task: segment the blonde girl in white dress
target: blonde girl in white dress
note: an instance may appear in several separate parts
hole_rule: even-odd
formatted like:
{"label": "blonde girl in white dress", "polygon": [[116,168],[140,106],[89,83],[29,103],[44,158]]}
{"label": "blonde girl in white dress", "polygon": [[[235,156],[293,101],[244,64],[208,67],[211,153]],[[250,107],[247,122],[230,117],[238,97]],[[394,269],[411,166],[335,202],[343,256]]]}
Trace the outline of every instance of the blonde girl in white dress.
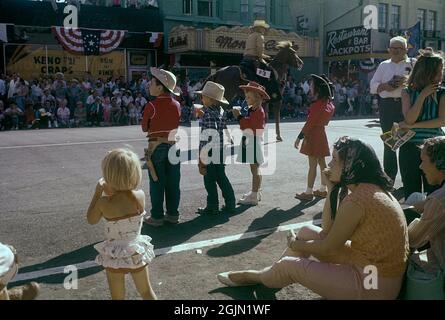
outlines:
{"label": "blonde girl in white dress", "polygon": [[139,158],[135,153],[127,149],[114,149],[108,153],[102,162],[103,177],[97,183],[95,192],[87,213],[87,219],[90,224],[97,224],[103,217],[105,221],[105,228],[106,240],[93,246],[100,253],[96,258],[96,262],[105,268],[110,289],[112,300],[125,300],[125,275],[130,273],[134,281],[137,290],[143,299],[157,299],[150,283],[148,264],[155,258],[150,236],[140,235],[145,211],[145,193],[141,190],[137,189],[141,182],[142,173]]}

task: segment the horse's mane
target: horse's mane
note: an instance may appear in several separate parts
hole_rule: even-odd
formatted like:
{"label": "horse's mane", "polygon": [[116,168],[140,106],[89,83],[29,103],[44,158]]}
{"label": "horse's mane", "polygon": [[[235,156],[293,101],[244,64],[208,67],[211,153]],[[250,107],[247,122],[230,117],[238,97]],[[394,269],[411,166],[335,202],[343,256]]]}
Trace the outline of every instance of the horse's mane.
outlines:
{"label": "horse's mane", "polygon": [[293,46],[292,42],[290,41],[280,41],[276,46],[277,49],[290,48]]}

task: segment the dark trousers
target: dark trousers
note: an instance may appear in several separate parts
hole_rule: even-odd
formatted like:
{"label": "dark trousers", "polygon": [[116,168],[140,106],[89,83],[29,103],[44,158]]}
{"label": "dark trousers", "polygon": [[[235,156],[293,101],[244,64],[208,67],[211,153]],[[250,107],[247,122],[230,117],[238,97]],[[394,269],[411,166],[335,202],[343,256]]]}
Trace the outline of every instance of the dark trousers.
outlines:
{"label": "dark trousers", "polygon": [[[379,112],[381,128],[383,133],[390,131],[392,127],[394,122],[398,123],[404,120],[402,109],[401,99],[379,99]],[[385,143],[384,147],[384,151],[383,164],[385,172],[394,182],[398,172],[397,153],[393,151]]]}
{"label": "dark trousers", "polygon": [[212,209],[219,209],[219,203],[217,185],[221,189],[225,204],[227,208],[234,208],[236,204],[235,196],[234,191],[230,182],[226,175],[225,170],[225,164],[210,164],[206,166],[207,172],[204,178],[204,183],[207,193],[207,208]]}
{"label": "dark trousers", "polygon": [[[407,142],[400,149],[399,156],[400,168],[404,191],[404,195],[406,200],[413,192],[425,192],[429,194],[438,188],[430,185],[429,185],[422,171],[419,167],[421,163],[421,159],[420,157],[421,151],[417,144],[413,143]],[[423,184],[423,190],[421,189]]]}
{"label": "dark trousers", "polygon": [[170,216],[176,217],[180,215],[178,210],[180,201],[180,163],[172,164],[169,159],[169,152],[171,148],[175,148],[171,151],[173,152],[176,150],[177,155],[179,152],[175,145],[161,144],[156,149],[151,157],[158,179],[155,183],[149,173],[150,183],[150,195],[152,208],[151,211],[151,216],[155,219],[164,219],[164,198],[165,196],[166,208],[166,213]]}

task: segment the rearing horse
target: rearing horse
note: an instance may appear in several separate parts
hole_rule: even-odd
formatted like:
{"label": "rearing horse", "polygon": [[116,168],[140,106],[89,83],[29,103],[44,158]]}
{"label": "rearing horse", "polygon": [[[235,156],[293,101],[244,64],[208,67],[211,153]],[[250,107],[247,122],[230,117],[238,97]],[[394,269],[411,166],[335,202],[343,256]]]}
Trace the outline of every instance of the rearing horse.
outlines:
{"label": "rearing horse", "polygon": [[[297,54],[298,46],[293,46],[290,41],[281,41],[276,47],[279,51],[270,63],[270,65],[276,72],[277,78],[269,81],[276,81],[276,87],[280,88],[282,93],[284,88],[281,83],[285,78],[287,74],[288,68],[290,66],[301,70],[304,64],[303,62]],[[243,92],[239,88],[240,85],[246,84],[250,80],[245,78],[239,66],[229,66],[220,69],[214,74],[210,76],[207,80],[213,81],[219,83],[225,87],[225,97],[228,101],[232,101],[237,96],[244,96]],[[282,141],[280,133],[280,112],[282,101],[279,100],[271,104],[273,109],[275,119],[277,140]]]}

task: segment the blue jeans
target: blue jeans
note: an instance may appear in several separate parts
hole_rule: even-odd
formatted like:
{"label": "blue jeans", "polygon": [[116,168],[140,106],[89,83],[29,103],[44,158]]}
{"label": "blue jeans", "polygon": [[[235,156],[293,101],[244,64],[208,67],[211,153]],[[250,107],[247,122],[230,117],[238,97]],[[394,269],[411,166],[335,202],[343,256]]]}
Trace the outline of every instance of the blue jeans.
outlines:
{"label": "blue jeans", "polygon": [[235,208],[236,202],[233,188],[225,172],[225,164],[212,164],[207,165],[207,172],[204,178],[204,183],[207,193],[207,208],[219,210],[219,203],[217,185],[221,189],[223,197],[224,198],[226,207],[230,209]]}
{"label": "blue jeans", "polygon": [[176,149],[176,145],[162,144],[156,148],[151,158],[159,181],[154,182],[150,174],[149,175],[150,181],[149,185],[150,189],[151,205],[152,203],[151,216],[155,219],[164,219],[164,196],[166,203],[166,212],[169,216],[178,217],[179,213],[178,209],[180,200],[180,163],[174,164],[170,163],[168,155],[171,148],[173,148],[172,153],[175,149],[178,156],[180,151]]}

